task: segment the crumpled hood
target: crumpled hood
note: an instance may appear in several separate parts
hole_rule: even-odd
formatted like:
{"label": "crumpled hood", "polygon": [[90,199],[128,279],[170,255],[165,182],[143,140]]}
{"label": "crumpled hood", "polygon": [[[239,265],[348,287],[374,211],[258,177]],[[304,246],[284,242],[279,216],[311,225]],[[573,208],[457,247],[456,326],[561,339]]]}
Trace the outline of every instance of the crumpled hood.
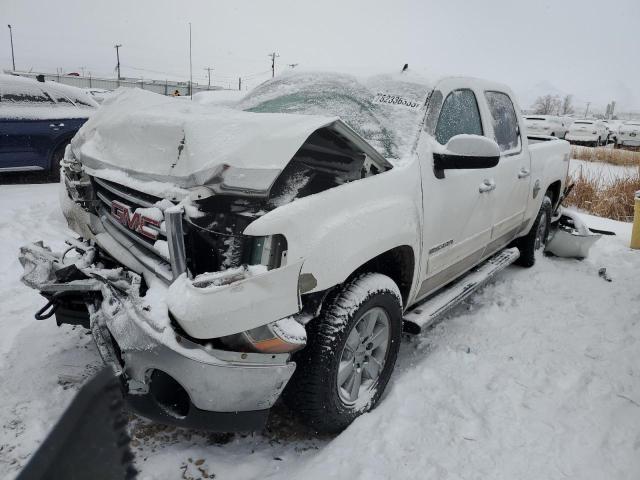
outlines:
{"label": "crumpled hood", "polygon": [[309,136],[316,130],[336,123],[349,130],[337,117],[285,114],[251,113],[224,107],[199,105],[188,100],[167,97],[138,89],[121,89],[107,101],[80,130],[72,142],[73,154],[94,174],[100,176],[100,172],[122,171],[137,181],[167,181],[181,188],[187,188],[212,184],[224,189],[261,192],[268,190],[282,170]]}

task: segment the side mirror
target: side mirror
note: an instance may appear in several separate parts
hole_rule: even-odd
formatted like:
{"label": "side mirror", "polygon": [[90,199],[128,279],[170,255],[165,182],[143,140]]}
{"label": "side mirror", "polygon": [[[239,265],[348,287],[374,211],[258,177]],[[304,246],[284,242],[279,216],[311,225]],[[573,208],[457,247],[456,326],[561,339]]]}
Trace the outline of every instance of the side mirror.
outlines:
{"label": "side mirror", "polygon": [[500,157],[500,150],[498,144],[493,140],[483,136],[475,135],[461,134],[453,137],[448,141],[443,152],[433,154],[434,162],[434,169],[438,178],[443,178],[443,171],[449,169],[479,169],[492,168],[498,164]]}

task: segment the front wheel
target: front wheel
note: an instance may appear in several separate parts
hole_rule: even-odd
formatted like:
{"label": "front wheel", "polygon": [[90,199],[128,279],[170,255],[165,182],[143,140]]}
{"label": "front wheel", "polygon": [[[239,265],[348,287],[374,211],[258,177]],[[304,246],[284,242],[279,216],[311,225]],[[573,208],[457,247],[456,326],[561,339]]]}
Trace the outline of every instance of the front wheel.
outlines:
{"label": "front wheel", "polygon": [[321,316],[308,324],[309,344],[293,358],[298,365],[284,396],[285,402],[301,416],[302,420],[317,431],[332,433],[341,431],[360,415],[374,408],[379,400],[388,382],[394,367],[400,345],[402,329],[402,302],[398,287],[389,277],[376,273],[367,273],[349,281],[327,300],[323,306]]}
{"label": "front wheel", "polygon": [[537,257],[542,254],[548,237],[549,230],[552,211],[552,199],[547,195],[545,195],[538,215],[531,229],[527,235],[516,240],[514,243],[520,250],[520,256],[516,263],[527,268],[532,267],[535,263]]}

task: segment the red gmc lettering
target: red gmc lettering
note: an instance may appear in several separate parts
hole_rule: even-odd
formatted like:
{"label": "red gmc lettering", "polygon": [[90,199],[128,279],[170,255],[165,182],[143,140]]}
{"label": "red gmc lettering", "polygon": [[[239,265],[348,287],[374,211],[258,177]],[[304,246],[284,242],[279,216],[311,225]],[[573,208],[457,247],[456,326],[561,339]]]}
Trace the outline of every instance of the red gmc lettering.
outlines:
{"label": "red gmc lettering", "polygon": [[136,212],[132,212],[130,207],[114,199],[111,203],[111,214],[118,222],[129,229],[138,233],[152,240],[156,240],[158,236],[158,232],[151,228],[144,228],[148,226],[160,228],[160,221],[142,215]]}

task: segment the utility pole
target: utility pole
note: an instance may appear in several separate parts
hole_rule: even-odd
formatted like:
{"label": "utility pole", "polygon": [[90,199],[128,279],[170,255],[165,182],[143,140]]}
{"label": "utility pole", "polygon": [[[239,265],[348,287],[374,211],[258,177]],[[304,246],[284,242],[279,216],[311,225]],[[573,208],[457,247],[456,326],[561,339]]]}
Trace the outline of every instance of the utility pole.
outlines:
{"label": "utility pole", "polygon": [[275,75],[275,58],[279,57],[280,55],[275,52],[271,52],[273,53],[267,55],[270,57],[271,57],[272,63],[271,67],[272,71],[272,79]]}
{"label": "utility pole", "polygon": [[587,105],[586,107],[585,118],[588,118],[588,115],[589,107],[591,103],[592,102],[587,102],[586,105]]}
{"label": "utility pole", "polygon": [[238,79],[238,90],[241,91],[242,89],[242,81],[240,76]]}
{"label": "utility pole", "polygon": [[12,59],[13,71],[17,70],[16,69],[15,65],[14,52],[13,42],[12,35],[12,27],[9,23],[8,27],[10,34],[11,51]]}
{"label": "utility pole", "polygon": [[203,70],[206,70],[208,73],[208,90],[210,89],[211,83],[211,71],[214,69],[211,67],[207,67]]}
{"label": "utility pole", "polygon": [[293,69],[299,65],[298,63],[291,63],[293,64],[288,64],[288,66],[292,69]]}
{"label": "utility pole", "polygon": [[113,47],[116,49],[117,61],[116,69],[117,71],[117,78],[119,82],[121,79],[120,63],[119,56],[119,48],[123,47],[122,46],[122,44],[117,44]]}
{"label": "utility pole", "polygon": [[189,22],[189,56],[190,74],[189,89],[189,93],[192,101],[193,98],[192,85],[192,31],[191,22]]}

